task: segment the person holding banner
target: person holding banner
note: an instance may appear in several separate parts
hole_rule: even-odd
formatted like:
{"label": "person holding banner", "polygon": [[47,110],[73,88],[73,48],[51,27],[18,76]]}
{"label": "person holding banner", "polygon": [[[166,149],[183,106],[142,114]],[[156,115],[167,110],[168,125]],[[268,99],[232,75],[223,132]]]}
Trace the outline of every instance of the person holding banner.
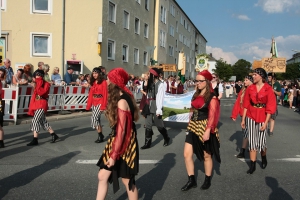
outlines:
{"label": "person holding banner", "polygon": [[33,75],[33,82],[35,82],[35,85],[33,94],[30,101],[28,115],[33,116],[33,117],[31,125],[31,131],[33,131],[34,136],[33,140],[26,146],[34,146],[38,145],[38,135],[40,130],[40,126],[41,126],[46,130],[49,132],[52,137],[52,139],[51,143],[55,143],[58,138],[59,140],[59,138],[49,124],[46,119],[45,115],[48,109],[48,100],[49,96],[50,84],[43,79],[44,77],[44,71],[42,70],[36,70]]}
{"label": "person holding banner", "polygon": [[266,82],[268,77],[266,71],[262,68],[256,68],[253,73],[253,84],[248,87],[245,93],[243,105],[244,109],[241,126],[248,134],[250,157],[251,162],[250,167],[246,174],[252,174],[256,169],[256,157],[257,151],[261,153],[262,164],[262,168],[265,169],[267,165],[266,150],[267,150],[266,139],[266,135],[267,125],[272,113],[275,113],[276,109],[276,101],[272,87]]}
{"label": "person holding banner", "polygon": [[97,164],[100,168],[98,175],[98,183],[97,200],[103,200],[106,196],[108,188],[108,182],[113,183],[113,190],[115,194],[119,189],[118,178],[121,177],[127,192],[128,199],[137,200],[138,198],[138,190],[135,183],[135,177],[138,173],[139,169],[139,153],[136,128],[134,122],[138,121],[139,115],[139,110],[134,99],[133,95],[126,86],[129,78],[128,73],[122,68],[115,68],[109,72],[107,76],[108,92],[109,93],[106,114],[106,116],[113,130],[100,158]]}
{"label": "person holding banner", "polygon": [[169,144],[170,139],[167,132],[162,119],[163,112],[162,110],[165,90],[164,89],[164,85],[161,80],[160,82],[159,75],[161,72],[161,70],[156,68],[152,68],[148,71],[150,72],[150,76],[148,82],[148,88],[147,101],[149,101],[149,107],[147,111],[144,108],[144,112],[146,117],[145,142],[145,144],[140,148],[143,149],[147,149],[151,147],[153,131],[152,128],[153,121],[154,121],[155,125],[158,129],[158,130],[162,135],[164,139],[163,147],[170,145]]}
{"label": "person holding banner", "polygon": [[211,185],[211,178],[213,167],[213,163],[212,158],[213,154],[215,158],[221,164],[219,149],[220,148],[219,137],[217,126],[219,120],[220,112],[220,105],[217,97],[212,87],[211,82],[213,78],[211,73],[207,70],[203,70],[197,74],[195,82],[197,86],[196,92],[194,94],[191,101],[191,108],[192,114],[188,124],[186,135],[184,150],[184,156],[186,168],[188,175],[188,181],[181,189],[181,191],[186,191],[197,186],[196,180],[194,174],[194,166],[193,153],[195,153],[197,157],[200,161],[204,160],[205,179],[201,189],[204,190],[208,189]]}
{"label": "person holding banner", "polygon": [[[231,118],[234,121],[236,121],[237,116],[239,113],[242,118],[244,110],[243,106],[243,103],[246,89],[249,86],[253,83],[253,79],[252,76],[248,75],[247,75],[244,80],[244,84],[238,94],[238,96],[233,108]],[[245,150],[247,146],[248,142],[248,133],[247,133],[244,128],[244,137],[243,139],[242,148],[240,152],[237,156],[237,158],[244,158],[245,156]]]}
{"label": "person holding banner", "polygon": [[98,137],[95,143],[100,143],[104,141],[104,136],[102,132],[101,120],[101,116],[102,112],[106,109],[107,103],[107,84],[101,71],[99,67],[97,67],[93,69],[90,84],[91,86],[89,92],[86,108],[86,110],[90,110],[92,108],[91,126],[94,130],[95,128],[98,133]]}

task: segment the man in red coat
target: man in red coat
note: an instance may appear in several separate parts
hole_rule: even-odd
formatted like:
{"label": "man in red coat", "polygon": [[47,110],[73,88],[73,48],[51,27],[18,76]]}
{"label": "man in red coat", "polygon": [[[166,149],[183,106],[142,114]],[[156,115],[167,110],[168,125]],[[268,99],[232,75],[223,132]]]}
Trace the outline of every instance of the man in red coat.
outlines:
{"label": "man in red coat", "polygon": [[31,131],[33,131],[34,135],[34,136],[33,140],[26,146],[33,146],[38,145],[38,135],[40,130],[40,126],[42,126],[44,130],[48,131],[52,137],[52,139],[51,143],[55,143],[55,141],[60,137],[58,137],[50,126],[46,119],[45,115],[48,109],[48,98],[50,88],[50,84],[43,79],[44,75],[44,71],[42,70],[36,70],[33,75],[33,80],[35,83],[34,91],[30,102],[29,108],[28,115],[33,116],[32,122],[31,125]]}

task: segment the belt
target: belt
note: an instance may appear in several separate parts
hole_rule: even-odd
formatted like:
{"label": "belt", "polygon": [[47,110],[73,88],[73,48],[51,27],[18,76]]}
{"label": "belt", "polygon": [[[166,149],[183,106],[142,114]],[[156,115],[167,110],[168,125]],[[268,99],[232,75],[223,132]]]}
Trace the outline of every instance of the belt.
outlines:
{"label": "belt", "polygon": [[35,99],[38,100],[43,100],[41,99],[47,100],[49,99],[44,98],[39,95],[36,95]]}
{"label": "belt", "polygon": [[93,98],[102,98],[104,96],[101,94],[93,94]]}
{"label": "belt", "polygon": [[251,102],[251,105],[256,108],[262,108],[266,107],[266,104],[260,103],[255,104]]}

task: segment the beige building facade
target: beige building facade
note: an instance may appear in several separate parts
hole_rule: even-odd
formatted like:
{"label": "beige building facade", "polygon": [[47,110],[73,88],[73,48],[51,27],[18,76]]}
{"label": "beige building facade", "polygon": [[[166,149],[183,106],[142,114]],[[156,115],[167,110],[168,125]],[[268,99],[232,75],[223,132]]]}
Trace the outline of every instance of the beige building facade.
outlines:
{"label": "beige building facade", "polygon": [[69,1],[65,0],[22,0],[21,4],[17,1],[1,0],[2,30],[0,45],[3,58],[8,58],[12,61],[11,65],[15,72],[17,66],[27,63],[33,64],[35,70],[39,61],[49,64],[50,68],[59,67],[61,76],[66,72],[66,66],[70,65],[75,66],[78,73],[90,73],[93,68],[100,65],[104,66],[109,70],[116,67],[122,67],[134,75],[140,75],[148,70],[150,58],[158,61],[158,63],[177,64],[179,50],[185,52],[186,56],[187,76],[193,76],[196,54],[205,53],[206,40],[178,4],[173,0],[125,0],[99,0],[90,0],[86,1],[76,0]]}

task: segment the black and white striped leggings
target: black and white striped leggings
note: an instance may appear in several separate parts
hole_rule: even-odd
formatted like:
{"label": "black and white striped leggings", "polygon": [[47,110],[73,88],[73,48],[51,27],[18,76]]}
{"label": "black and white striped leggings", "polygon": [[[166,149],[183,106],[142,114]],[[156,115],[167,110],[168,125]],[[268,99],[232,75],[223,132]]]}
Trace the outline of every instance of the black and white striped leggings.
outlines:
{"label": "black and white striped leggings", "polygon": [[262,149],[264,152],[267,147],[266,142],[266,135],[267,127],[264,131],[260,131],[260,129],[263,125],[265,123],[258,123],[253,120],[250,118],[246,117],[245,124],[245,135],[247,132],[248,136],[249,146],[249,150],[255,150],[259,152],[261,152]]}
{"label": "black and white striped leggings", "polygon": [[100,104],[96,106],[92,106],[92,110],[91,125],[93,129],[94,129],[99,126],[101,126],[101,116],[102,112],[100,110],[101,104]]}
{"label": "black and white striped leggings", "polygon": [[38,132],[40,131],[40,127],[42,126],[44,130],[48,131],[51,128],[49,124],[46,119],[45,113],[43,109],[39,109],[35,111],[32,121],[31,126],[31,131],[35,131]]}

